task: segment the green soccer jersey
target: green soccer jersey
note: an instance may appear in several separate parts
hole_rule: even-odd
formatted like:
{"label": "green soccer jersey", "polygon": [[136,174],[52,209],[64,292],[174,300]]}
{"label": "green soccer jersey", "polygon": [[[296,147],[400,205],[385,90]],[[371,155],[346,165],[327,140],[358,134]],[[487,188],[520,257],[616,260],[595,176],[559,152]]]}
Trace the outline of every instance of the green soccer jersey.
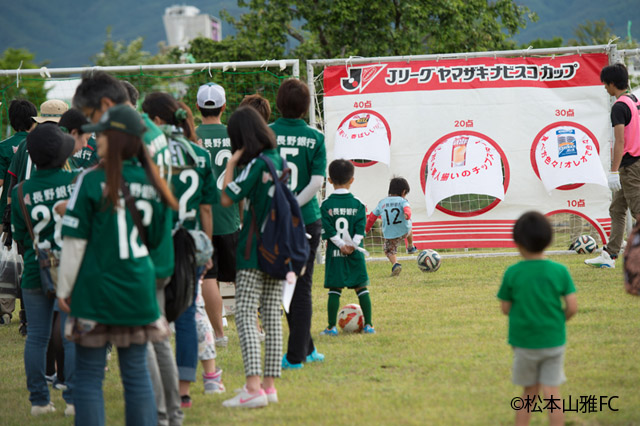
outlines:
{"label": "green soccer jersey", "polygon": [[148,149],[150,156],[158,167],[159,175],[168,182],[171,168],[171,155],[168,148],[168,142],[164,132],[152,121],[146,113],[140,113],[147,131],[143,134],[142,139]]}
{"label": "green soccer jersey", "polygon": [[546,259],[544,260],[523,260],[509,267],[505,272],[502,283],[497,296],[500,300],[512,302],[509,314],[509,324],[508,341],[510,345],[522,348],[533,349],[550,348],[566,344],[565,315],[562,301],[563,297],[576,291],[571,275],[564,265]]}
{"label": "green soccer jersey", "polygon": [[[34,170],[33,175],[22,184],[25,206],[31,221],[33,232],[39,248],[49,248],[59,253],[62,245],[62,217],[53,209],[56,205],[70,198],[74,186],[72,181],[79,173],[56,169],[47,169],[43,170]],[[27,289],[40,288],[41,284],[38,260],[33,246],[34,244],[27,227],[24,215],[18,200],[18,184],[13,188],[12,195],[12,225],[13,238],[24,246],[24,268],[21,287]]]}
{"label": "green soccer jersey", "polygon": [[20,143],[25,140],[28,133],[26,132],[18,132],[4,141],[0,142],[0,177],[4,180],[2,193],[0,196],[0,215],[6,207],[8,195],[8,189],[10,184],[11,176],[8,172],[12,159],[17,150]]}
{"label": "green soccer jersey", "polygon": [[[259,158],[255,158],[243,169],[235,180],[227,185],[225,192],[235,203],[245,198],[244,211],[244,221],[238,239],[236,262],[236,269],[259,269],[257,258],[257,244],[256,235],[253,235],[250,245],[249,257],[245,258],[248,237],[253,215],[251,209],[255,212],[257,225],[263,223],[268,212],[272,198],[273,186],[273,179],[265,162]],[[274,164],[276,171],[280,174],[282,170],[282,159],[275,149],[262,151]]]}
{"label": "green soccer jersey", "polygon": [[[209,154],[206,150],[187,140],[180,134],[169,136],[169,147],[172,157],[172,168],[171,189],[179,203],[179,210],[173,213],[173,223],[181,222],[186,229],[201,229],[200,214],[200,205],[210,205],[218,201],[218,192],[216,191]],[[185,148],[186,143],[192,148],[193,157]]]}
{"label": "green soccer jersey", "polygon": [[91,136],[87,142],[87,146],[82,148],[81,150],[77,152],[69,159],[72,167],[76,169],[87,169],[94,166],[99,162],[99,158],[97,154],[97,147],[95,139]]}
{"label": "green soccer jersey", "polygon": [[32,163],[28,154],[26,147],[26,140],[23,140],[18,146],[12,159],[8,171],[8,173],[16,178],[18,183],[26,179],[31,173],[35,168]]}
{"label": "green soccer jersey", "polygon": [[[231,149],[230,140],[228,136],[226,127],[221,124],[203,124],[196,129],[196,133],[203,146],[209,153],[211,158],[213,174],[216,181],[217,189],[221,192],[228,159],[232,156]],[[234,233],[239,229],[240,225],[239,207],[235,204],[229,207],[224,207],[218,203],[213,203],[212,208],[214,223],[213,235],[224,235]]]}
{"label": "green soccer jersey", "polygon": [[347,234],[352,240],[355,235],[364,236],[366,223],[366,209],[363,203],[345,190],[338,190],[324,200],[320,208],[322,219],[322,238],[327,240],[325,277],[324,288],[354,288],[366,286],[369,282],[364,254],[356,249],[351,255],[343,255],[340,250],[330,239],[336,235],[343,239]]}
{"label": "green soccer jersey", "polygon": [[[286,160],[291,171],[290,188],[296,195],[308,185],[312,175],[324,176],[327,165],[324,135],[319,131],[307,125],[303,119],[294,119],[280,118],[270,125],[276,136],[278,150],[281,156]],[[314,196],[310,201],[301,207],[304,223],[309,224],[321,219],[318,198]]]}
{"label": "green soccer jersey", "polygon": [[[102,194],[106,180],[104,168],[99,167],[83,172],[78,179],[75,192],[69,202],[63,221],[62,235],[87,240],[86,250],[71,297],[71,316],[93,320],[101,324],[129,326],[141,326],[155,321],[160,315],[156,297],[156,276],[153,263],[146,245],[142,241],[129,211],[121,197],[117,210]],[[124,162],[122,174],[141,216],[149,248],[163,247],[163,240],[171,239],[172,219],[171,211],[162,201],[137,161],[129,160]]]}

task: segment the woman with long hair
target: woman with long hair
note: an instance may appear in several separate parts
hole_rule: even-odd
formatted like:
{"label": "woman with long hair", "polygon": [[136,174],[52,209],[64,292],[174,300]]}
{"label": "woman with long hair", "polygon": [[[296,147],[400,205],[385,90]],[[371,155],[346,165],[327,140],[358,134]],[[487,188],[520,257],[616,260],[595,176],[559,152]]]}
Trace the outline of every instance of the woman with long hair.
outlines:
{"label": "woman with long hair", "polygon": [[[196,136],[191,112],[186,105],[182,104],[167,93],[155,92],[146,96],[142,108],[152,121],[164,132],[169,144],[172,160],[171,188],[180,205],[179,211],[174,216],[174,226],[182,226],[189,230],[200,229],[211,239],[213,226],[211,205],[218,200],[209,152],[195,143]],[[176,339],[176,358],[182,407],[187,408],[191,406],[190,383],[195,381],[199,347],[198,342],[205,337],[200,335],[208,329],[207,324],[197,323],[196,317],[203,321],[204,315],[196,315],[197,307],[195,302],[175,321]],[[226,390],[221,380],[222,370],[216,367],[216,357],[215,346],[210,345],[206,359],[203,358],[204,373],[203,378],[205,393],[221,393]],[[196,272],[198,282],[193,284],[199,289],[199,279],[205,268],[199,268]],[[210,260],[207,269],[212,265]]]}
{"label": "woman with long hair", "polygon": [[102,391],[108,341],[117,347],[125,400],[126,425],[157,425],[156,406],[146,361],[147,342],[165,339],[169,333],[166,321],[161,315],[156,298],[155,268],[148,251],[163,245],[163,239],[171,238],[171,208],[177,209],[177,202],[160,176],[141,140],[145,127],[139,114],[128,105],[120,104],[106,111],[100,122],[82,127],[85,132],[97,132],[98,154],[102,160],[97,167],[84,172],[79,178],[63,219],[62,233],[64,237],[57,293],[60,308],[71,315],[64,334],[76,343],[76,364],[75,397],[76,425],[105,425],[104,397]]}

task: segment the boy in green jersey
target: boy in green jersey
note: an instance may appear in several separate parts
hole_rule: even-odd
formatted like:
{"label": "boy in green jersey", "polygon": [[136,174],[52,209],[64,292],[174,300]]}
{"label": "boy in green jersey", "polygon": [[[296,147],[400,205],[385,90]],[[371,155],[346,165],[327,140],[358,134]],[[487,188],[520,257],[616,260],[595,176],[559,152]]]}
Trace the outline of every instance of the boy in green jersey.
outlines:
{"label": "boy in green jersey", "polygon": [[[216,345],[222,347],[227,345],[228,339],[224,334],[222,318],[222,299],[219,288],[218,282],[235,282],[236,270],[236,252],[240,222],[240,204],[224,208],[218,201],[212,207],[214,222],[212,243],[214,247],[213,262],[213,267],[206,272],[202,287],[202,295],[205,301],[205,308],[215,333]],[[196,130],[197,136],[202,145],[209,153],[211,157],[211,164],[218,191],[221,191],[227,162],[232,155],[230,142],[226,126],[222,124],[221,117],[226,108],[226,98],[224,88],[214,83],[208,83],[200,86],[197,95],[197,106],[202,116],[203,123]]]}
{"label": "boy in green jersey", "polygon": [[324,287],[329,289],[329,295],[327,308],[328,314],[328,327],[320,335],[336,336],[338,332],[336,328],[336,319],[340,304],[340,299],[342,288],[351,288],[355,290],[361,306],[365,320],[363,332],[371,334],[375,333],[371,319],[371,304],[368,287],[369,281],[363,252],[358,250],[364,237],[366,218],[366,209],[363,203],[350,193],[349,189],[354,180],[354,166],[349,160],[339,159],[333,161],[329,166],[329,181],[333,186],[335,190],[321,205],[322,223],[322,238],[327,240],[325,278]]}
{"label": "boy in green jersey", "polygon": [[303,118],[307,113],[310,100],[310,94],[307,85],[294,77],[284,81],[279,88],[275,104],[283,116],[269,126],[275,134],[279,154],[286,160],[291,171],[289,187],[294,194],[300,206],[306,231],[311,236],[309,241],[310,251],[306,266],[306,272],[298,278],[290,309],[286,316],[290,331],[288,342],[288,349],[281,361],[284,369],[298,369],[303,367],[303,362],[323,361],[324,355],[317,352],[310,332],[312,313],[312,281],[315,258],[320,239],[322,224],[317,194],[324,180],[326,165],[326,151],[323,133],[307,125]]}
{"label": "boy in green jersey", "polygon": [[573,281],[566,267],[544,258],[544,250],[552,241],[552,228],[546,217],[538,212],[527,212],[516,221],[513,231],[514,241],[524,259],[506,270],[497,296],[501,301],[502,312],[509,317],[509,327],[508,340],[514,351],[513,376],[513,383],[524,387],[523,396],[524,406],[516,412],[516,424],[521,425],[528,424],[541,387],[546,401],[553,399],[560,408],[549,411],[550,424],[565,424],[559,387],[566,380],[563,367],[566,341],[565,323],[577,312],[577,303]]}

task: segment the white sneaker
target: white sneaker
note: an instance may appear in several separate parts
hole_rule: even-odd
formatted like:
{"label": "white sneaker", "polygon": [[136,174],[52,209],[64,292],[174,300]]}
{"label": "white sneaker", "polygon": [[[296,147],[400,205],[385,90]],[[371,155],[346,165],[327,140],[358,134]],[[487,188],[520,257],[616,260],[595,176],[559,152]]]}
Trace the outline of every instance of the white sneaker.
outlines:
{"label": "white sneaker", "polygon": [[218,347],[227,347],[228,343],[228,338],[227,336],[223,336],[219,338],[217,336],[215,339],[215,346]]}
{"label": "white sneaker", "polygon": [[262,389],[254,393],[249,393],[246,386],[242,388],[241,392],[237,393],[236,396],[228,400],[226,400],[221,404],[225,407],[236,408],[256,408],[263,407],[268,405],[268,401],[267,396],[264,390]]}
{"label": "white sneaker", "polygon": [[65,416],[75,416],[75,407],[73,404],[69,404],[67,403],[64,413]]}
{"label": "white sneaker", "polygon": [[[266,389],[263,388],[263,389],[267,397],[267,400],[269,404],[274,403],[278,403],[279,401],[278,400],[277,391],[274,387]],[[238,389],[234,389],[234,393],[238,394],[238,393],[242,392],[244,388],[236,388]]]}
{"label": "white sneaker", "polygon": [[11,322],[11,315],[7,314],[3,314],[0,318],[0,324],[5,325],[9,325]]}
{"label": "white sneaker", "polygon": [[56,411],[54,406],[51,402],[47,405],[42,406],[34,405],[31,408],[31,415],[36,416],[51,413]]}
{"label": "white sneaker", "polygon": [[601,268],[615,268],[615,260],[611,258],[611,257],[607,251],[603,249],[601,253],[598,257],[591,259],[585,260],[584,263],[590,266]]}

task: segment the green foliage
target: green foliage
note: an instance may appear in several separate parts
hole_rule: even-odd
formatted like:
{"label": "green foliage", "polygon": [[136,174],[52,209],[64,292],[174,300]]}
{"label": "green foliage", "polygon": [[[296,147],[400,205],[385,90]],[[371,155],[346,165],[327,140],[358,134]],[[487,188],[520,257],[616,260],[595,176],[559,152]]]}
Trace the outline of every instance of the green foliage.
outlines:
{"label": "green foliage", "polygon": [[531,42],[521,45],[519,49],[526,49],[530,47],[530,46],[534,49],[554,48],[563,47],[563,41],[562,37],[554,37],[551,39],[541,39],[541,38],[533,40]]}
{"label": "green foliage", "polygon": [[357,56],[382,56],[508,49],[515,46],[510,37],[526,26],[527,20],[535,20],[536,16],[525,7],[516,5],[513,0],[500,0],[489,2],[482,0],[459,0],[437,1],[419,0],[407,2],[398,1],[340,0],[291,1],[279,0],[238,0],[239,6],[250,8],[248,12],[236,19],[225,13],[221,15],[237,29],[235,36],[227,37],[215,50],[215,58],[223,57],[227,60],[244,60],[248,54],[251,58],[279,58],[286,54],[303,59]]}
{"label": "green foliage", "polygon": [[569,39],[569,45],[572,46],[600,45],[609,43],[609,41],[616,38],[611,29],[605,20],[601,19],[596,21],[587,21],[583,24],[578,25],[574,31],[575,39]]}
{"label": "green foliage", "polygon": [[[0,139],[4,139],[12,130],[9,123],[8,116],[8,108],[11,100],[19,98],[30,100],[35,103],[37,108],[40,106],[37,100],[46,101],[46,91],[43,79],[37,79],[30,77],[21,77],[18,85],[16,77],[0,77],[1,106],[0,123]],[[5,50],[0,58],[0,69],[34,69],[39,68],[45,64],[38,65],[33,62],[35,58],[34,54],[25,49],[19,49],[9,48]]]}

